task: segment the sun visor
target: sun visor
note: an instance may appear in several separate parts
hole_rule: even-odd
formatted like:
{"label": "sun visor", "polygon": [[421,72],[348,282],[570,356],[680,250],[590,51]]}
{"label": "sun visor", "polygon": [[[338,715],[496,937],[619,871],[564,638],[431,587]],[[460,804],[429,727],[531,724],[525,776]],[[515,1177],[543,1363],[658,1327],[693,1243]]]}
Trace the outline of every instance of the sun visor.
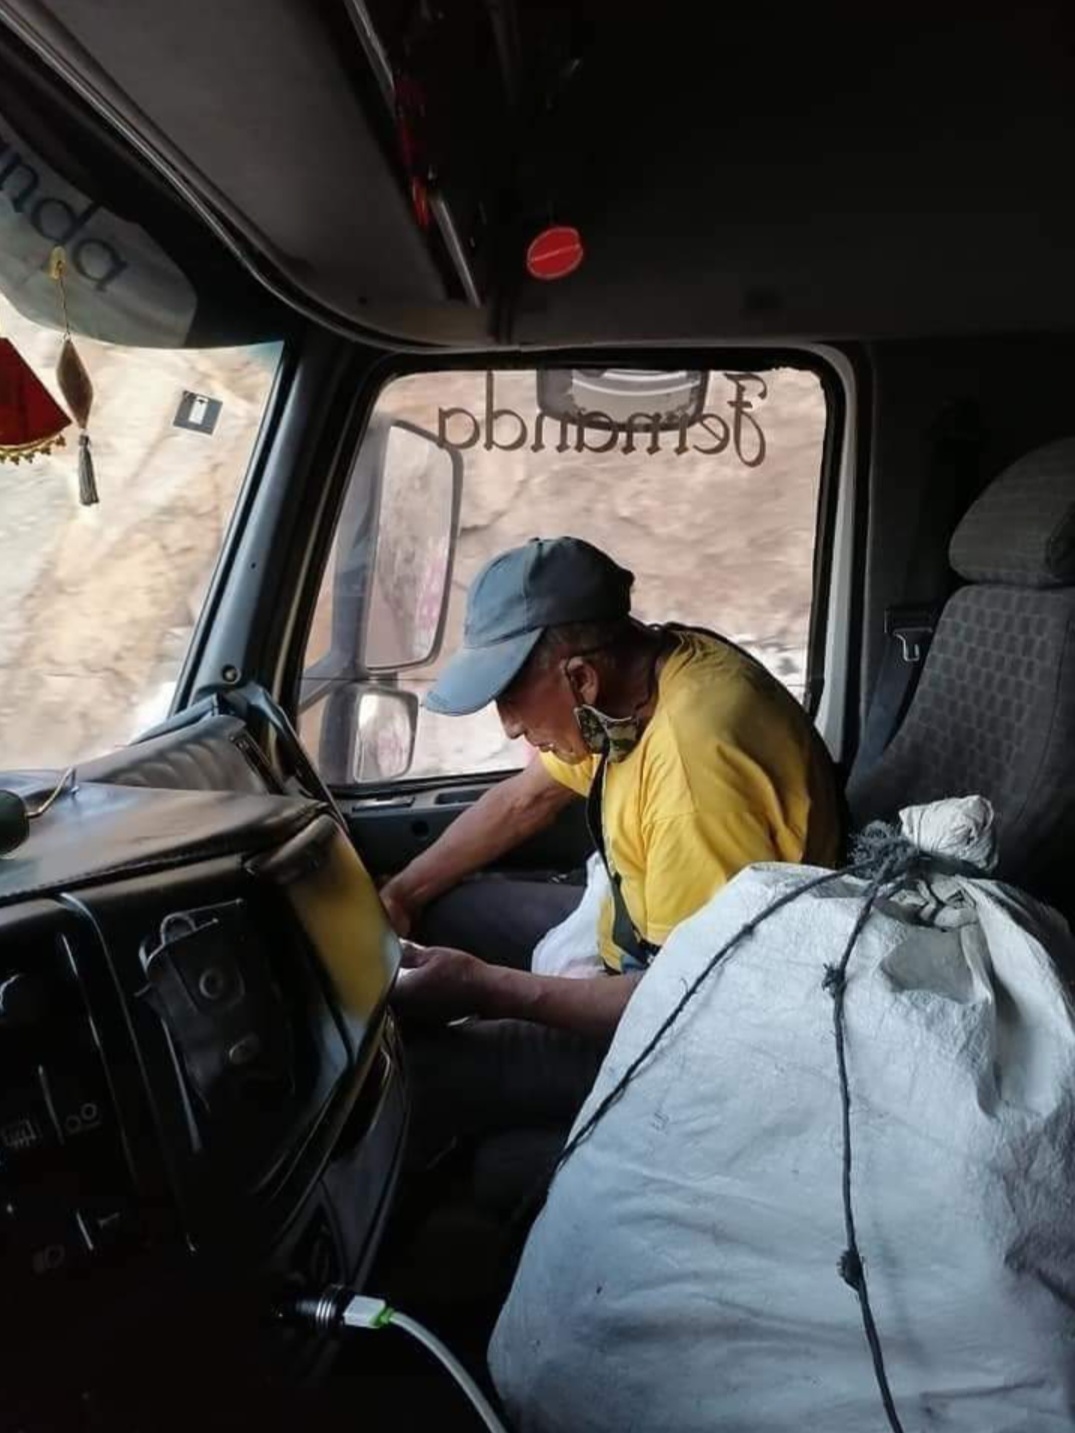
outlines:
{"label": "sun visor", "polygon": [[0,294],[31,321],[56,328],[63,327],[62,299],[49,275],[49,256],[58,245],[66,252],[66,297],[73,332],[119,345],[169,348],[248,344],[281,339],[294,322],[289,311],[269,294],[129,145],[0,23]]}
{"label": "sun visor", "polygon": [[[486,210],[493,192],[484,160],[498,149],[500,130],[478,105],[467,110],[469,144],[454,134],[451,163],[436,166],[427,148],[457,113],[451,104],[435,104],[412,76],[391,72],[387,99],[378,89],[348,6],[303,6],[291,0],[236,0],[195,15],[172,0],[62,0],[0,0],[0,50],[6,42],[4,27],[79,107],[80,125],[90,116],[120,144],[282,308],[355,337],[453,343],[487,338],[491,317],[485,306],[492,249]],[[45,229],[66,229],[96,203],[80,235],[106,231],[107,209],[142,226],[142,235],[116,229],[80,255],[88,271],[85,321],[104,281],[118,301],[124,287],[124,321],[151,322],[158,306],[168,305],[174,323],[183,321],[173,270],[145,241],[149,234],[174,262],[172,233],[129,204],[126,190],[110,207],[99,193],[83,188],[71,212],[46,205]],[[488,42],[485,50],[470,47],[467,26],[446,25],[450,37],[463,30],[452,80],[475,68],[466,90],[482,93],[490,86],[491,28],[483,6],[472,0],[466,10]],[[20,241],[31,246],[35,271],[38,236],[21,215]],[[35,138],[16,113],[5,117],[24,143]],[[14,175],[6,189],[20,199],[21,189]],[[10,97],[0,85],[0,117]]]}
{"label": "sun visor", "polygon": [[63,327],[58,288],[49,275],[49,257],[55,246],[63,246],[68,260],[67,301],[71,328],[82,335],[129,346],[180,347],[187,343],[197,310],[197,293],[186,275],[143,228],[111,211],[98,197],[74,185],[45,160],[9,120],[0,101],[0,292],[28,319],[47,326]]}

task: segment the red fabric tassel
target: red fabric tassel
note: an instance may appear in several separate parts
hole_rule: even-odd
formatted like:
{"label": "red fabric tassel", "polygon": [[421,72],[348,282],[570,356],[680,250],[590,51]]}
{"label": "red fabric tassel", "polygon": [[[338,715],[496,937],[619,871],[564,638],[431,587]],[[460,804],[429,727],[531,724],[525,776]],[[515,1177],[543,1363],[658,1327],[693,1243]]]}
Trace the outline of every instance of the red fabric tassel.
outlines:
{"label": "red fabric tassel", "polygon": [[63,432],[72,421],[53,398],[9,340],[0,338],[0,462],[30,460],[38,453],[48,453],[53,445],[63,444]]}

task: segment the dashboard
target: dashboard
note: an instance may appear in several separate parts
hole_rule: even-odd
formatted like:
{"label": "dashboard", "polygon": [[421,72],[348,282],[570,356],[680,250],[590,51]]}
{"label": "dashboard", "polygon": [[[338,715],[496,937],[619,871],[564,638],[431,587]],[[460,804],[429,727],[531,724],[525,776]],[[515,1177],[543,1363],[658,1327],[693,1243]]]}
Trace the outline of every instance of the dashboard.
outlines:
{"label": "dashboard", "polygon": [[[389,1209],[402,1149],[407,1104],[399,1046],[386,1002],[400,954],[369,879],[334,814],[314,800],[267,790],[260,769],[244,790],[172,789],[139,781],[148,768],[162,781],[161,746],[150,743],[142,761],[121,771],[86,768],[73,791],[34,824],[27,844],[0,862],[0,1268],[5,1296],[4,1427],[37,1428],[165,1426],[164,1414],[226,1377],[237,1388],[310,1377],[327,1355],[312,1336],[274,1321],[272,1309],[284,1294],[364,1280]],[[216,717],[215,731],[200,724],[173,748],[187,783],[192,746],[207,750],[218,777],[247,742],[235,720]]]}

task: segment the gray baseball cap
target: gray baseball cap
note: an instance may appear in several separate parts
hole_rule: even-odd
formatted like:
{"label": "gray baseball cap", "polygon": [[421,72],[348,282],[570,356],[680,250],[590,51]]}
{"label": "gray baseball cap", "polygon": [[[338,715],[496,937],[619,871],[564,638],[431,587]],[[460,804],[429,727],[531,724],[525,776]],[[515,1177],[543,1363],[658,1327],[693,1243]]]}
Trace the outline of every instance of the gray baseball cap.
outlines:
{"label": "gray baseball cap", "polygon": [[535,540],[497,556],[482,569],[468,591],[463,647],[453,656],[424,700],[428,709],[438,714],[463,715],[475,713],[497,698],[519,674],[546,628],[568,623],[612,620],[628,617],[634,576],[590,543],[570,536]]}

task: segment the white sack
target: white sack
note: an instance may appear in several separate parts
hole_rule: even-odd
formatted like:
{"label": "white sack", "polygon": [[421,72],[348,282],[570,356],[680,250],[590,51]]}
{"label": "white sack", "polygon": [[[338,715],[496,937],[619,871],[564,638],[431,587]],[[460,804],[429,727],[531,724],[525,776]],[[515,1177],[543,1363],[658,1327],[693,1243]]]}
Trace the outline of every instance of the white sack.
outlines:
{"label": "white sack", "polygon": [[536,946],[531,959],[531,970],[537,974],[575,977],[591,977],[605,970],[599,952],[599,922],[604,902],[611,892],[607,872],[599,853],[593,853],[587,864],[587,882],[581,902],[561,923],[548,932]]}
{"label": "white sack", "polygon": [[[842,877],[775,914],[726,958],[621,1099],[566,1164],[532,1233],[491,1347],[491,1370],[519,1433],[805,1433],[869,1433],[886,1428],[855,1297],[836,1272],[843,1248],[841,1115],[830,995],[821,987],[825,966],[839,960],[862,903],[863,881]],[[846,1032],[852,1108],[853,1194],[859,1241],[891,1385],[907,1433],[1046,1433],[1075,1426],[1075,1021],[1045,943],[1060,969],[1074,969],[1072,939],[1058,916],[993,883],[945,876],[876,910],[847,969]],[[820,874],[805,868],[771,865],[750,868],[672,935],[631,1002],[580,1123],[614,1084],[715,951],[778,895]],[[988,806],[962,802],[908,812],[905,828],[956,858],[989,835]]]}

